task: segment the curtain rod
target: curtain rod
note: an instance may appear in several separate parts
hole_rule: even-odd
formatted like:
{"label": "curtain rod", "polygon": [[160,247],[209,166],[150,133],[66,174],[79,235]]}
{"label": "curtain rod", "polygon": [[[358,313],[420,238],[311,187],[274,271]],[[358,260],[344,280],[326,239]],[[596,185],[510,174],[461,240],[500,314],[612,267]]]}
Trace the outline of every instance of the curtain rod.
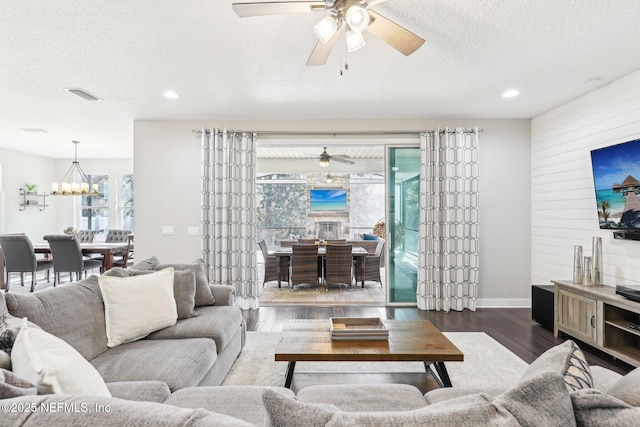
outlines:
{"label": "curtain rod", "polygon": [[[405,131],[342,131],[338,132],[326,131],[310,132],[312,131],[241,131],[237,130],[231,132],[244,132],[257,134],[258,138],[270,139],[280,137],[309,137],[313,136],[320,137],[330,137],[334,138],[343,137],[377,137],[394,136],[417,137],[425,133],[430,134],[434,134],[437,130]],[[456,133],[460,131],[464,133],[471,134],[484,131],[482,129],[468,128],[452,128],[447,131],[450,133]],[[191,131],[197,135],[201,135],[202,131],[195,129]],[[438,134],[444,134],[446,130],[442,129]]]}

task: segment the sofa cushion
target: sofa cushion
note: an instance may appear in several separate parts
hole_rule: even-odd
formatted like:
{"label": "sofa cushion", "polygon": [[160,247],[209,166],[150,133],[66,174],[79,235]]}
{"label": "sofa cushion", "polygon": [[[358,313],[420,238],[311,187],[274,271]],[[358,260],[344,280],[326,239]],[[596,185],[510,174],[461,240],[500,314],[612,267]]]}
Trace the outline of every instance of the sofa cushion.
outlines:
{"label": "sofa cushion", "polygon": [[428,405],[421,392],[414,386],[403,384],[358,384],[356,385],[334,385],[330,387],[330,393],[325,385],[305,387],[297,393],[297,398],[308,402],[332,404],[342,410],[351,412],[368,411],[401,411],[421,408]]}
{"label": "sofa cushion", "polygon": [[184,319],[198,316],[198,314],[195,310],[195,297],[196,283],[195,272],[192,270],[174,270],[174,283],[173,290],[177,309],[178,319]]}
{"label": "sofa cushion", "polygon": [[39,394],[77,394],[103,396],[111,396],[101,376],[91,364],[74,348],[59,338],[52,335],[43,330],[29,327],[25,319],[16,339],[12,353],[12,368],[14,373],[35,385],[38,389]]}
{"label": "sofa cushion", "polygon": [[[195,311],[195,292],[196,288],[195,271],[191,270],[174,270],[174,285],[173,289],[178,315],[178,320],[190,317],[194,317],[198,315]],[[137,270],[119,267],[113,267],[104,273],[103,276],[116,277],[122,278],[150,274],[154,273],[156,270]]]}
{"label": "sofa cushion", "polygon": [[502,387],[469,388],[461,387],[442,387],[444,388],[433,389],[426,393],[424,397],[427,403],[431,405],[439,402],[470,395],[482,393],[490,398],[493,398],[505,392],[508,388]]}
{"label": "sofa cushion", "polygon": [[640,419],[640,408],[632,406],[619,399],[594,389],[583,389],[571,393],[571,397],[573,405],[576,422],[579,427],[606,427],[637,426]]}
{"label": "sofa cushion", "polygon": [[152,340],[159,339],[194,338],[211,338],[215,341],[218,352],[222,351],[233,338],[243,323],[242,311],[238,307],[224,306],[206,306],[195,309],[199,316],[182,320],[175,325],[150,334],[147,338]]}
{"label": "sofa cushion", "polygon": [[621,378],[607,390],[607,394],[619,399],[632,406],[636,407],[640,407],[640,368],[636,368]]}
{"label": "sofa cushion", "polygon": [[582,352],[576,344],[572,340],[568,340],[563,343],[553,347],[546,351],[527,367],[522,376],[522,381],[531,378],[543,371],[551,370],[560,373],[564,378],[568,391],[572,391],[584,388],[593,388],[593,380],[589,366]]}
{"label": "sofa cushion", "polygon": [[157,265],[160,264],[160,260],[155,256],[150,256],[152,257],[147,258],[136,263],[128,267],[128,269],[137,270],[154,270]]}
{"label": "sofa cushion", "polygon": [[195,338],[193,339],[154,340],[145,339],[124,344],[113,348],[95,358],[90,361],[107,382],[130,381],[161,381],[166,383],[172,391],[187,387],[197,386],[209,371],[216,360],[216,344],[212,339]]}
{"label": "sofa cushion", "polygon": [[306,402],[301,400],[294,396],[272,389],[264,389],[262,396],[263,404],[267,413],[264,426],[285,427],[296,427],[300,426],[311,427],[322,427],[327,426],[339,409],[333,405]]}
{"label": "sofa cushion", "polygon": [[[349,412],[336,409],[323,405],[292,399],[271,390],[265,390],[263,400],[271,421],[282,427],[298,425],[357,426],[381,427],[393,425],[404,426],[441,426],[470,427],[491,425],[556,426],[574,426],[575,422],[571,400],[562,376],[556,372],[543,372],[511,389],[492,400],[482,393],[449,400],[409,411],[371,412]],[[331,387],[327,385],[327,393],[331,393]]]}
{"label": "sofa cushion", "polygon": [[166,383],[159,381],[123,381],[121,382],[111,382],[106,384],[112,396],[121,399],[136,401],[144,401],[162,403],[172,394]]}
{"label": "sofa cushion", "polygon": [[37,394],[37,389],[35,385],[21,378],[11,371],[4,369],[0,369],[0,399],[4,399],[27,395],[33,395]]}
{"label": "sofa cushion", "polygon": [[3,413],[1,421],[2,425],[33,427],[45,426],[50,427],[84,426],[99,427],[130,426],[181,427],[251,427],[252,425],[238,419],[221,414],[212,413],[203,409],[195,409],[177,408],[172,406],[149,402],[136,402],[119,399],[93,396],[61,395],[50,395],[48,396],[27,396],[6,400],[2,403],[17,408],[39,408],[50,407],[58,410],[14,411]]}
{"label": "sofa cushion", "polygon": [[595,365],[591,365],[590,369],[594,382],[594,388],[606,392],[621,379],[623,375],[609,369],[599,366]]}
{"label": "sofa cushion", "polygon": [[189,408],[203,408],[212,412],[221,413],[246,421],[252,424],[262,426],[266,417],[266,410],[262,401],[262,394],[265,389],[272,389],[293,397],[294,393],[289,389],[278,387],[256,386],[226,386],[222,387],[194,387],[182,389],[173,393],[164,403],[168,405]]}
{"label": "sofa cushion", "polygon": [[28,294],[16,294],[10,293],[5,296],[10,313],[18,318],[26,317],[46,331],[70,344],[85,358],[90,360],[108,349],[105,324],[104,309],[101,293],[99,288],[97,276],[92,276],[73,284],[51,288]]}
{"label": "sofa cushion", "polygon": [[198,260],[192,263],[182,264],[160,264],[154,267],[156,270],[160,270],[171,267],[177,270],[193,270],[196,276],[196,285],[195,306],[197,307],[215,304],[215,299],[211,291],[204,267],[201,261]]}
{"label": "sofa cushion", "polygon": [[113,347],[142,338],[152,332],[175,324],[177,320],[177,310],[173,292],[174,270],[170,268],[153,274],[121,278],[117,277],[99,276],[99,283],[104,300],[106,332],[108,340],[107,346]]}

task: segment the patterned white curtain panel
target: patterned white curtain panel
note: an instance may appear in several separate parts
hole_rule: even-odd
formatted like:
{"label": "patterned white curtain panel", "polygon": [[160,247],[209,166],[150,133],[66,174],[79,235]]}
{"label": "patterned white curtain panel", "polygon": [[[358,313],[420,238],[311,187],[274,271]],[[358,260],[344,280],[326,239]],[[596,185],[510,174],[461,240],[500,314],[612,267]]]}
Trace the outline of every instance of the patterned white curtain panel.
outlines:
{"label": "patterned white curtain panel", "polygon": [[476,307],[479,271],[478,253],[479,223],[479,169],[478,128],[471,130],[447,128],[421,134],[420,222],[419,227],[420,241],[418,263],[417,305],[419,309],[444,311],[469,309],[475,311]]}
{"label": "patterned white curtain panel", "polygon": [[210,282],[215,285],[233,285],[236,290],[236,305],[244,309],[253,309],[258,308],[259,289],[256,277],[256,238],[255,195],[256,163],[255,134],[215,129],[203,129],[201,153],[202,169],[202,250],[204,263]]}

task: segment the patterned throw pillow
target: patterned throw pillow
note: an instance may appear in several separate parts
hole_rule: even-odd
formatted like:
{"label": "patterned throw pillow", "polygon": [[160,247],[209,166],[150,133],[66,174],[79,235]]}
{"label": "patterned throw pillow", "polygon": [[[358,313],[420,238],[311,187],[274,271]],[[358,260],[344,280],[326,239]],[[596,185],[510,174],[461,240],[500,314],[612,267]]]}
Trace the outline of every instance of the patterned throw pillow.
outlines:
{"label": "patterned throw pillow", "polygon": [[570,392],[584,388],[593,388],[593,380],[589,366],[582,352],[576,344],[572,340],[568,340],[563,343],[551,348],[546,351],[527,367],[521,378],[521,382],[534,377],[543,371],[550,370],[561,374],[564,378],[567,389]]}
{"label": "patterned throw pillow", "polygon": [[569,392],[589,388],[594,388],[593,378],[588,364],[583,353],[575,343],[573,343],[573,350],[568,359],[564,375],[564,382]]}
{"label": "patterned throw pillow", "polygon": [[17,335],[19,331],[20,327],[20,320],[8,314],[3,314],[5,315],[0,316],[0,350],[10,355]]}

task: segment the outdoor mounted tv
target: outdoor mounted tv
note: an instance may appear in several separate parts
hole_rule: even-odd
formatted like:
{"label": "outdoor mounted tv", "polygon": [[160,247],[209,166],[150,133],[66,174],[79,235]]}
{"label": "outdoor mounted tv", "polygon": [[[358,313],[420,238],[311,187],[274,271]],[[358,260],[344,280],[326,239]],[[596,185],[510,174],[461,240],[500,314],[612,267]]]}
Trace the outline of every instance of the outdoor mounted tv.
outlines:
{"label": "outdoor mounted tv", "polygon": [[343,211],[347,210],[347,194],[345,189],[337,188],[333,189],[310,189],[310,211]]}
{"label": "outdoor mounted tv", "polygon": [[599,223],[600,229],[608,229],[621,230],[640,233],[640,139],[631,141],[591,151],[591,157],[595,190]]}

